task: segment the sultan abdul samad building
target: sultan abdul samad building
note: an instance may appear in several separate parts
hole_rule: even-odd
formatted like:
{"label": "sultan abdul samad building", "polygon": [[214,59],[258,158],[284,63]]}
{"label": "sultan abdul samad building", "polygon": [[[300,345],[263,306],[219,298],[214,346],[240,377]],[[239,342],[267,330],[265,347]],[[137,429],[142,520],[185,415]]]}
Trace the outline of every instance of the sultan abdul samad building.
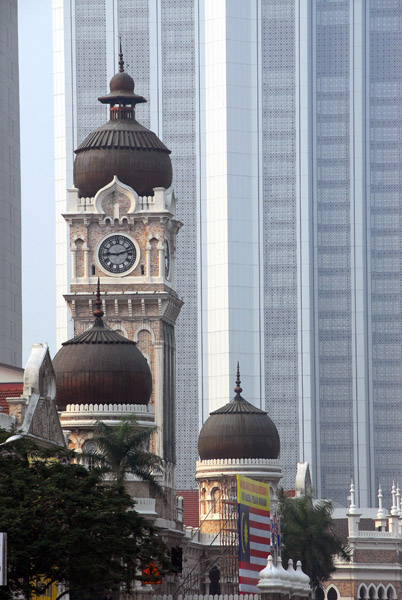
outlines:
{"label": "sultan abdul samad building", "polygon": [[[164,461],[164,473],[161,483],[165,487],[168,503],[153,497],[145,483],[129,478],[126,486],[137,502],[137,510],[155,521],[165,541],[174,551],[179,564],[179,574],[166,576],[157,590],[161,593],[181,592],[232,593],[237,591],[237,507],[234,503],[236,474],[250,475],[271,484],[271,504],[275,506],[278,483],[282,475],[279,460],[279,434],[266,413],[246,401],[241,395],[239,373],[234,400],[211,415],[201,431],[196,477],[200,493],[196,506],[196,520],[202,519],[202,527],[186,527],[183,518],[183,499],[176,495],[174,479],[175,451],[175,325],[182,303],[175,290],[176,237],[182,224],[176,218],[176,201],[172,186],[172,167],[168,149],[154,134],[135,119],[136,106],[147,100],[134,92],[134,81],[124,70],[123,57],[120,53],[120,70],[110,81],[110,93],[98,99],[110,106],[110,120],[87,137],[76,151],[74,167],[74,189],[69,190],[68,211],[63,215],[69,227],[72,258],[70,292],[65,296],[74,322],[74,338],[65,342],[53,360],[57,384],[56,402],[70,447],[82,454],[94,447],[93,432],[97,420],[116,425],[124,415],[134,415],[140,427],[158,426],[153,449]],[[265,557],[260,568],[266,565]]]}
{"label": "sultan abdul samad building", "polygon": [[[18,426],[22,434],[44,443],[65,444],[55,407],[55,399],[62,427],[70,446],[87,461],[94,446],[93,433],[97,420],[115,426],[123,416],[134,415],[140,428],[158,425],[152,449],[165,461],[160,483],[166,490],[167,503],[152,496],[147,484],[129,476],[126,487],[136,501],[136,509],[156,523],[176,562],[177,572],[164,576],[153,589],[138,582],[137,599],[143,594],[156,599],[156,594],[236,594],[240,579],[245,592],[258,592],[258,572],[266,593],[280,587],[283,599],[289,599],[289,585],[293,586],[293,597],[306,597],[310,592],[290,566],[287,576],[282,568],[280,579],[268,551],[253,547],[253,538],[240,527],[242,553],[254,552],[254,562],[238,569],[238,525],[236,475],[247,476],[269,485],[271,526],[275,519],[279,483],[283,473],[279,459],[280,441],[277,428],[267,414],[244,399],[238,370],[234,399],[208,416],[197,441],[200,459],[194,467],[198,489],[193,498],[193,515],[186,515],[186,498],[178,496],[175,487],[175,325],[182,303],[175,290],[176,237],[182,224],[176,218],[176,201],[172,186],[172,169],[168,149],[154,134],[135,120],[135,107],[146,99],[134,93],[134,81],[125,71],[121,54],[120,71],[110,81],[110,93],[98,99],[110,105],[110,120],[86,138],[76,151],[73,189],[69,191],[69,207],[64,217],[69,227],[72,258],[70,293],[65,296],[74,321],[74,338],[65,342],[52,362],[46,345],[34,344],[24,376],[24,383],[8,389],[8,415],[0,413],[2,426]],[[338,563],[336,575],[325,587],[322,600],[394,600],[402,595],[402,506],[399,486],[393,485],[391,514],[382,507],[382,493],[379,489],[379,510],[368,517],[354,503],[354,488],[352,484],[350,506],[337,517],[339,527],[344,527],[353,555],[351,564]],[[308,464],[300,463],[296,480],[296,496],[307,492],[309,483]],[[275,559],[276,548],[270,535],[264,541]]]}

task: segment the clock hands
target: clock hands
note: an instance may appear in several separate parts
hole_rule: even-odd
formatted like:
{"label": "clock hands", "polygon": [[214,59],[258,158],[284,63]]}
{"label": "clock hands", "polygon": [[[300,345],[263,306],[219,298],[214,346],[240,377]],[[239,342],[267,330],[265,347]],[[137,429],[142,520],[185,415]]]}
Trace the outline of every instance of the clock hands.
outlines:
{"label": "clock hands", "polygon": [[116,256],[120,255],[124,253],[128,253],[129,251],[129,249],[125,249],[125,250],[118,252],[109,252],[111,251],[104,253],[108,256]]}

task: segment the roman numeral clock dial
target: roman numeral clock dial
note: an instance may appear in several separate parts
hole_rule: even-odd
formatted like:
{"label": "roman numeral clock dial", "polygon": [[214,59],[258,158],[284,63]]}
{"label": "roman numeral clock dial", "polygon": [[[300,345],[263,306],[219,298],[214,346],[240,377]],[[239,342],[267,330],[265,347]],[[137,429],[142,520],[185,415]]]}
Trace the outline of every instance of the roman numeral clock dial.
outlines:
{"label": "roman numeral clock dial", "polygon": [[123,235],[113,235],[104,239],[101,243],[98,250],[98,259],[101,266],[110,273],[115,274],[120,274],[127,273],[127,271],[132,270],[136,262],[137,254],[137,250],[135,245],[131,239]]}

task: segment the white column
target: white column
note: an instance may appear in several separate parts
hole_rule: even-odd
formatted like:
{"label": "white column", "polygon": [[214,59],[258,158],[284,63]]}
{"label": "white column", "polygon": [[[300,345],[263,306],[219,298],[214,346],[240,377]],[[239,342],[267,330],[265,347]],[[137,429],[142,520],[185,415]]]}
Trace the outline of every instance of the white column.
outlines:
{"label": "white column", "polygon": [[149,242],[146,243],[145,254],[146,254],[145,259],[145,276],[148,278],[152,277],[151,276],[151,246]]}
{"label": "white column", "polygon": [[70,246],[71,256],[71,282],[75,284],[76,278],[76,252],[77,250],[75,244]]}
{"label": "white column", "polygon": [[89,282],[90,271],[89,258],[89,249],[86,243],[85,242],[83,246],[84,258],[84,277],[87,283],[88,282]]}
{"label": "white column", "polygon": [[57,345],[60,346],[63,341],[70,338],[72,334],[72,328],[68,328],[69,313],[68,308],[63,296],[69,289],[71,273],[71,264],[69,254],[68,227],[64,219],[61,215],[66,212],[67,204],[67,188],[71,188],[73,183],[73,152],[75,145],[75,131],[73,127],[74,97],[75,66],[74,47],[74,10],[75,2],[66,2],[62,0],[53,0],[53,60],[54,82],[54,112],[55,134],[55,189],[56,241],[56,311]]}
{"label": "white column", "polygon": [[313,249],[313,223],[311,198],[312,190],[312,175],[311,171],[312,153],[311,127],[312,123],[311,106],[311,2],[306,2],[296,3],[295,20],[296,75],[295,79],[296,87],[296,206],[298,253],[297,251],[299,282],[297,289],[298,297],[298,344],[299,432],[299,461],[309,463],[315,488],[319,490],[318,461],[316,442],[318,433],[316,429],[314,370],[314,297],[314,271],[311,266],[315,263],[312,259]]}
{"label": "white column", "polygon": [[206,242],[204,273],[207,280],[206,307],[206,317],[203,322],[204,330],[204,371],[210,411],[226,403],[233,393],[236,364],[240,361],[244,395],[250,401],[259,405],[263,402],[261,384],[261,335],[259,213],[261,200],[259,196],[258,107],[257,2],[204,0],[203,25],[205,29],[203,98],[204,102],[204,141],[203,152],[205,187],[202,192],[205,209]]}
{"label": "white column", "polygon": [[367,363],[368,343],[366,318],[367,312],[367,266],[366,262],[367,248],[367,225],[365,185],[366,177],[366,82],[366,23],[365,16],[367,4],[365,0],[355,0],[351,8],[350,25],[350,146],[351,247],[352,344],[354,444],[354,476],[357,494],[360,506],[370,506],[374,503],[373,468],[370,459],[370,411],[371,401],[368,384],[368,367]]}
{"label": "white column", "polygon": [[157,100],[160,96],[160,92],[162,89],[162,83],[161,34],[161,0],[148,0],[149,18],[149,32],[150,86],[150,103],[149,107],[150,115],[150,129],[155,132],[158,136],[162,137],[162,115],[163,117],[162,103]]}
{"label": "white column", "polygon": [[[107,80],[108,82],[117,71],[118,51],[119,46],[118,43],[118,33],[117,29],[118,19],[117,3],[112,0],[105,0],[106,39],[106,62]],[[102,82],[103,85],[107,82]]]}

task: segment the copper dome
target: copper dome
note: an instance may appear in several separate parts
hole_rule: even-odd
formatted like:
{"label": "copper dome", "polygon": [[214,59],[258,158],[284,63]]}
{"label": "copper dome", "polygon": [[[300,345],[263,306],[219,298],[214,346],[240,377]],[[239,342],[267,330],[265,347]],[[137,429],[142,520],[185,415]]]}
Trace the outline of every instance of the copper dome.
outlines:
{"label": "copper dome", "polygon": [[113,76],[109,84],[111,93],[116,94],[134,93],[134,88],[135,86],[133,78],[127,73],[123,71],[118,73]]}
{"label": "copper dome", "polygon": [[103,313],[98,307],[94,313],[96,317],[94,325],[89,329],[64,343],[54,358],[53,363],[56,376],[56,403],[59,410],[65,410],[67,404],[148,404],[152,390],[152,381],[151,372],[147,361],[138,348],[135,342],[125,338],[105,325],[101,317]]}
{"label": "copper dome", "polygon": [[242,390],[238,373],[237,385],[235,389],[236,395],[233,400],[221,408],[211,413],[209,417],[204,424],[199,435],[198,444],[199,455],[201,460],[222,459],[277,459],[280,451],[280,440],[277,428],[266,412],[254,406],[243,398],[240,394]]}
{"label": "copper dome", "polygon": [[168,149],[154,133],[135,120],[135,105],[147,101],[143,97],[134,93],[134,80],[123,69],[124,62],[120,53],[120,71],[110,80],[110,93],[99,98],[99,102],[110,104],[110,121],[88,135],[75,151],[76,155],[74,163],[74,183],[81,197],[92,197],[102,188],[112,181],[115,175],[123,183],[130,186],[141,196],[152,196],[156,187],[169,188],[172,182],[172,167]]}

